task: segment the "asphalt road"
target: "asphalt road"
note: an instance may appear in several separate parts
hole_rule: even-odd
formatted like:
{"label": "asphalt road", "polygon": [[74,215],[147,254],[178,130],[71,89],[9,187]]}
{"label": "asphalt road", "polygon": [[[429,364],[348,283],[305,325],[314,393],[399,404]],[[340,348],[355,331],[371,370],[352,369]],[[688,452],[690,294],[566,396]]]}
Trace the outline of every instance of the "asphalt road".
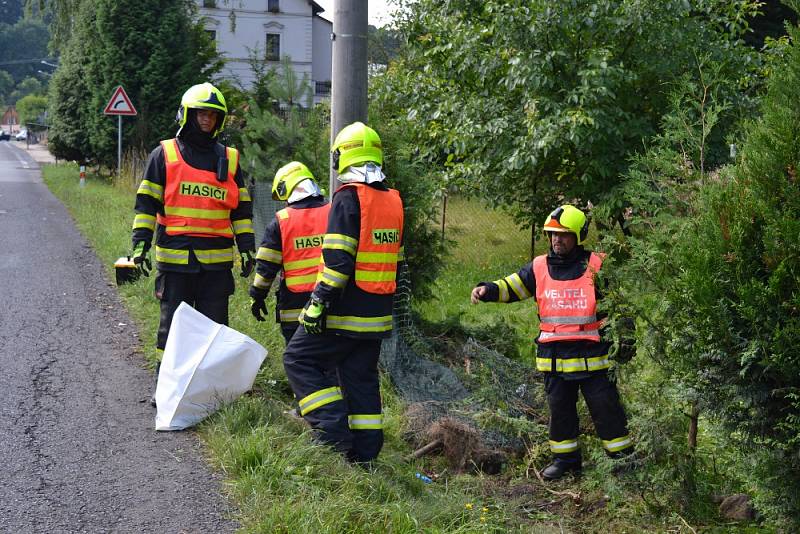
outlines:
{"label": "asphalt road", "polygon": [[121,532],[128,533],[233,532],[238,525],[229,519],[234,513],[220,493],[221,480],[206,467],[197,438],[190,432],[157,433],[153,430],[155,413],[147,401],[152,387],[152,375],[144,369],[142,356],[136,352],[139,337],[94,253],[77,230],[66,211],[42,183],[38,166],[24,151],[3,140],[0,145],[0,366],[0,533]]}

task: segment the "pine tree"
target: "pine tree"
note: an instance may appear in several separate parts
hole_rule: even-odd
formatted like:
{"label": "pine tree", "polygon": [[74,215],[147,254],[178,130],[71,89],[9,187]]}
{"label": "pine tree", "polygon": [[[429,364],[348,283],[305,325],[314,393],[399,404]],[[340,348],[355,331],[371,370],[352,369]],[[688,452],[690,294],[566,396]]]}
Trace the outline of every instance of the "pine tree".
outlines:
{"label": "pine tree", "polygon": [[[73,73],[63,75],[73,81],[80,79],[78,85],[63,84],[58,90],[61,98],[73,96],[79,90],[82,111],[77,113],[83,134],[89,140],[86,154],[101,163],[111,165],[116,162],[116,120],[101,113],[117,85],[123,85],[139,114],[133,119],[124,119],[124,141],[128,147],[151,148],[161,139],[175,135],[174,118],[183,92],[192,85],[206,81],[220,66],[211,43],[200,25],[193,21],[196,5],[189,0],[173,1],[149,0],[135,1],[100,0],[95,2],[83,1],[80,9],[84,24],[76,26],[67,48],[73,57]],[[54,124],[64,125],[60,117],[53,116]],[[54,104],[50,111],[58,114],[60,105]],[[71,137],[63,134],[62,139]]]}

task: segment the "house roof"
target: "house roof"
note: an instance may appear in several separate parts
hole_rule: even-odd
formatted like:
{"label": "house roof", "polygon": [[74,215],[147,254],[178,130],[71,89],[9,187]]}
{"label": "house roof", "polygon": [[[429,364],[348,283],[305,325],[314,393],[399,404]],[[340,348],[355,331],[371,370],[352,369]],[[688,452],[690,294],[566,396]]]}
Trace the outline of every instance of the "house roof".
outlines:
{"label": "house roof", "polygon": [[324,10],[318,3],[311,0],[308,0],[308,3],[312,5],[312,11],[313,15],[316,15]]}

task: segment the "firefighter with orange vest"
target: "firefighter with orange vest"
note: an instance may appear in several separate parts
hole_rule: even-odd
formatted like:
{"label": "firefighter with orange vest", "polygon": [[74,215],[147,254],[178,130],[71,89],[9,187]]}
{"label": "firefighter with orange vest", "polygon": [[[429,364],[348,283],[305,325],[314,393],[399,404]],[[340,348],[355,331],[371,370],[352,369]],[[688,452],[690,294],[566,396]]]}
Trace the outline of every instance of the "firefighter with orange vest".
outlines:
{"label": "firefighter with orange vest", "polygon": [[218,137],[224,126],[228,108],[222,93],[209,82],[190,87],[183,95],[176,119],[180,126],[176,138],[163,141],[150,153],[136,197],[135,209],[136,213],[132,229],[133,260],[147,276],[152,266],[149,253],[154,233],[156,266],[155,295],[160,302],[160,322],[157,335],[157,348],[164,350],[174,311],[184,301],[217,323],[228,324],[228,301],[234,290],[234,282],[231,272],[235,258],[234,241],[239,251],[243,276],[249,276],[254,266],[255,240],[252,221],[252,202],[240,171],[238,150],[218,143]]}
{"label": "firefighter with orange vest", "polygon": [[[551,212],[542,228],[551,243],[548,254],[539,256],[515,273],[493,282],[482,282],[471,291],[471,302],[513,302],[536,297],[540,326],[537,342],[536,368],[545,374],[545,389],[550,410],[549,443],[555,460],[543,470],[542,477],[551,480],[560,478],[568,472],[580,472],[579,422],[576,404],[580,389],[587,404],[597,432],[608,455],[617,458],[633,452],[633,444],[628,432],[626,416],[615,384],[609,378],[611,342],[605,338],[604,324],[597,316],[598,291],[595,286],[595,276],[602,267],[604,255],[586,250],[582,245],[588,235],[589,221],[582,211],[571,205],[564,205]],[[617,359],[629,359],[635,349],[632,340],[624,339],[617,348]]]}
{"label": "firefighter with orange vest", "polygon": [[281,325],[281,330],[287,344],[299,326],[299,315],[314,289],[319,268],[323,239],[326,231],[330,207],[308,167],[302,163],[294,161],[280,168],[275,175],[272,188],[272,199],[287,202],[287,207],[278,211],[273,219],[267,226],[256,256],[256,274],[249,290],[251,301],[251,312],[257,320],[264,321],[267,311],[265,300],[274,279],[282,272],[277,296],[276,319]]}
{"label": "firefighter with orange vest", "polygon": [[383,444],[383,423],[379,385],[378,362],[382,339],[391,336],[393,296],[395,292],[398,263],[402,258],[403,206],[399,193],[385,185],[385,176],[382,170],[383,154],[380,138],[373,129],[359,121],[342,129],[335,138],[332,148],[333,163],[341,185],[333,195],[327,227],[322,246],[322,262],[316,286],[300,315],[300,327],[284,352],[284,366],[302,415],[315,431],[315,438],[340,452],[352,463],[365,463],[377,458]]}

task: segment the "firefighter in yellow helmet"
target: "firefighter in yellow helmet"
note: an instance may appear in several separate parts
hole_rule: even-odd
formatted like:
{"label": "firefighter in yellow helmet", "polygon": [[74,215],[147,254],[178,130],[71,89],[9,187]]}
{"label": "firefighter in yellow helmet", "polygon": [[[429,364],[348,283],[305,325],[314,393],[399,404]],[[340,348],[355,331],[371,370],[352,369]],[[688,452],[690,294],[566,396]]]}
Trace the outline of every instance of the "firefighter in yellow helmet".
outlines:
{"label": "firefighter in yellow helmet", "polygon": [[[545,388],[550,409],[549,443],[555,460],[541,472],[545,479],[553,480],[581,469],[581,454],[579,444],[579,422],[576,405],[579,389],[583,395],[606,452],[613,457],[621,457],[633,451],[632,441],[628,433],[626,416],[615,385],[607,376],[610,366],[609,353],[613,344],[605,337],[604,321],[597,317],[598,292],[595,287],[595,274],[601,269],[604,255],[586,250],[583,245],[588,233],[589,221],[582,211],[571,205],[563,205],[554,210],[545,221],[543,229],[551,245],[548,254],[539,256],[515,273],[493,282],[481,282],[471,292],[471,302],[513,302],[536,297],[541,330],[536,339],[537,347],[536,366],[545,376]],[[617,358],[628,359],[634,350],[632,340],[626,340],[619,346]]]}
{"label": "firefighter in yellow helmet", "polygon": [[176,116],[179,127],[176,138],[162,141],[149,155],[142,180],[137,191],[132,235],[133,259],[145,275],[151,269],[150,248],[155,234],[155,259],[156,263],[155,296],[160,302],[160,322],[157,334],[157,348],[163,351],[175,309],[183,300],[214,321],[224,324],[228,323],[228,299],[235,289],[231,271],[234,261],[234,242],[240,254],[243,276],[248,276],[254,267],[255,240],[253,231],[251,199],[243,180],[239,164],[239,151],[218,143],[218,137],[224,126],[228,110],[222,93],[209,82],[190,87],[184,94]]}
{"label": "firefighter in yellow helmet", "polygon": [[257,320],[263,321],[267,311],[265,300],[274,279],[281,273],[277,298],[276,319],[281,325],[281,330],[287,344],[296,331],[301,310],[308,300],[316,283],[323,238],[326,230],[330,205],[324,198],[321,190],[307,166],[294,160],[280,168],[275,175],[272,188],[272,199],[287,202],[287,207],[278,211],[266,227],[256,258],[256,274],[249,290],[251,298],[251,312]]}
{"label": "firefighter in yellow helmet", "polygon": [[300,317],[301,328],[293,336],[284,353],[284,367],[303,416],[316,432],[317,439],[339,451],[350,461],[358,463],[369,462],[378,456],[383,444],[383,424],[379,386],[378,361],[382,339],[390,336],[392,327],[392,304],[396,286],[397,265],[402,256],[403,206],[398,192],[386,186],[382,169],[383,153],[380,138],[373,129],[359,121],[342,129],[337,135],[332,147],[332,159],[342,186],[334,193],[322,248],[322,263],[317,283]]}

